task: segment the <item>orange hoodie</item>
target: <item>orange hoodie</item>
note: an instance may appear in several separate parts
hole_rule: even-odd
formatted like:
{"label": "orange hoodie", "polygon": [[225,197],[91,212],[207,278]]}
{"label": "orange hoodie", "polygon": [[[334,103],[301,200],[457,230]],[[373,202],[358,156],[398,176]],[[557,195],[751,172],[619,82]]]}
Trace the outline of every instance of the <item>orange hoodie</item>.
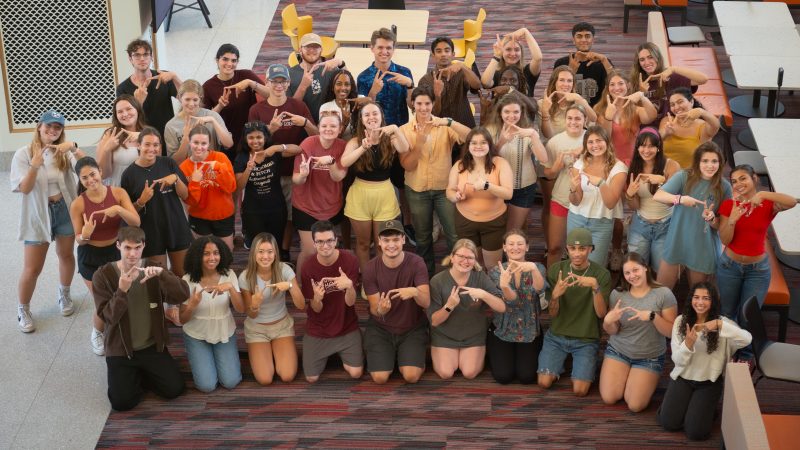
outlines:
{"label": "orange hoodie", "polygon": [[[234,214],[234,206],[232,195],[236,188],[236,181],[232,166],[225,153],[211,150],[203,162],[196,163],[189,158],[183,161],[180,165],[181,170],[189,181],[188,186],[188,196],[184,201],[188,206],[189,215],[196,218],[208,220],[218,220],[227,218]],[[197,168],[203,171],[203,177],[201,181],[192,181],[192,174]]]}

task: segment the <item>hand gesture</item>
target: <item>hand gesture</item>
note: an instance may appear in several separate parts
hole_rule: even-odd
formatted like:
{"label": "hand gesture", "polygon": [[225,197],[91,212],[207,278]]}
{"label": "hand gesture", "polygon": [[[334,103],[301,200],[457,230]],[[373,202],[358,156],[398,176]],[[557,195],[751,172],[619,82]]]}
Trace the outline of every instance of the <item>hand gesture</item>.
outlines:
{"label": "hand gesture", "polygon": [[249,309],[256,311],[260,309],[260,307],[264,300],[264,295],[266,287],[262,289],[256,289],[251,296],[251,299]]}
{"label": "hand gesture", "polygon": [[542,98],[542,107],[540,111],[545,112],[543,111],[549,112],[552,107],[554,98],[558,91],[554,91],[547,95]]}
{"label": "hand gesture", "polygon": [[227,282],[213,286],[209,286],[205,289],[212,294],[212,298],[224,292],[230,291],[233,287],[232,283]]}
{"label": "hand gesture", "polygon": [[323,63],[320,63],[317,65],[322,67],[321,76],[324,76],[327,71],[332,71],[337,69],[342,63],[341,59],[336,58],[327,60]]}
{"label": "hand gesture", "polygon": [[460,304],[459,289],[456,285],[451,290],[451,292],[446,301],[444,307],[451,308],[449,309],[454,309]]}
{"label": "hand gesture", "polygon": [[137,202],[140,206],[144,206],[154,195],[154,191],[153,187],[156,182],[148,182],[146,179],[142,192],[137,200]]}
{"label": "hand gesture", "polygon": [[702,214],[703,219],[707,222],[712,222],[715,218],[716,216],[714,210],[714,203],[709,203],[703,202],[702,204],[704,208]]}
{"label": "hand gesture", "polygon": [[552,297],[557,298],[562,297],[566,290],[577,283],[572,273],[568,274],[566,278],[562,276],[564,275],[560,269],[558,276],[557,282],[552,291]]}
{"label": "hand gesture", "polygon": [[250,87],[251,80],[242,80],[237,83],[230,86],[225,86],[223,91],[233,91],[235,98],[238,98],[239,93],[247,91]]}
{"label": "hand gesture", "polygon": [[578,53],[582,53],[583,61],[587,61],[587,67],[596,62],[602,62],[606,57],[602,54],[590,51],[585,53],[581,52]]}
{"label": "hand gesture", "polygon": [[581,189],[581,184],[582,182],[581,177],[581,173],[578,169],[570,168],[570,191],[576,191]]}
{"label": "hand gesture", "polygon": [[167,187],[174,185],[177,182],[178,178],[176,174],[171,174],[156,180],[154,180],[153,184],[160,184],[160,191],[163,192],[165,191]]}
{"label": "hand gesture", "polygon": [[142,268],[135,266],[128,270],[121,273],[118,283],[118,289],[123,292],[127,293],[134,280],[138,277],[139,271]]}
{"label": "hand gesture", "polygon": [[339,266],[339,277],[332,278],[337,289],[342,290],[353,288],[353,281],[347,276],[343,270]]}
{"label": "hand gesture", "polygon": [[466,195],[463,190],[460,187],[455,190],[453,201],[454,199],[453,203],[457,203],[466,199]]}
{"label": "hand gesture", "polygon": [[302,69],[304,70],[298,89],[307,89],[312,84],[314,76],[313,75],[314,70],[318,67],[318,65],[314,65],[307,68]]}
{"label": "hand gesture", "polygon": [[188,300],[189,300],[189,305],[187,305],[191,308],[196,308],[199,304],[201,302],[202,296],[203,291],[204,291],[200,285],[198,285],[195,289],[195,290],[190,296]]}
{"label": "hand gesture", "polygon": [[75,148],[74,142],[66,141],[59,144],[49,144],[44,147],[51,149],[57,153],[65,154],[71,151]]}
{"label": "hand gesture", "polygon": [[89,239],[94,231],[96,226],[96,222],[94,218],[94,213],[87,217],[86,213],[83,213],[84,224],[81,231],[81,236],[85,239]]}
{"label": "hand gesture", "polygon": [[608,311],[604,319],[605,323],[612,323],[619,322],[623,314],[628,308],[626,306],[625,308],[621,307],[621,299],[617,301],[617,302],[614,308]]}
{"label": "hand gesture", "polygon": [[159,276],[163,271],[163,267],[157,266],[149,266],[144,268],[137,268],[142,272],[144,276],[140,281],[141,284],[143,284],[148,280],[155,277]]}
{"label": "hand gesture", "polygon": [[433,72],[433,91],[436,98],[441,98],[442,94],[444,90],[444,81],[442,78],[442,70],[438,70]]}
{"label": "hand gesture", "polygon": [[268,130],[273,133],[282,127],[283,114],[279,112],[277,107],[274,112],[273,116],[268,125]]}
{"label": "hand gesture", "polygon": [[735,203],[731,209],[730,213],[728,217],[728,223],[735,225],[742,216],[746,215],[749,211],[750,207],[750,203],[744,202]]}
{"label": "hand gesture", "polygon": [[98,149],[102,148],[106,150],[114,150],[118,148],[121,144],[121,138],[123,134],[127,134],[125,129],[119,128],[114,127],[102,135],[97,147]]}
{"label": "hand gesture", "polygon": [[503,51],[503,44],[504,40],[502,39],[501,38],[499,34],[496,34],[496,40],[493,44],[493,56],[500,58],[502,57]]}
{"label": "hand gesture", "polygon": [[645,310],[639,310],[631,307],[626,308],[633,313],[631,317],[628,318],[628,321],[638,320],[648,322],[646,321],[650,321],[650,317],[651,311]]}
{"label": "hand gesture", "polygon": [[387,314],[391,310],[392,306],[390,295],[391,291],[386,293],[379,293],[379,298],[376,310],[377,310],[378,315],[383,316]]}
{"label": "hand gesture", "polygon": [[413,81],[407,76],[394,72],[388,71],[384,73],[391,76],[388,81],[396,83],[406,87],[410,87],[413,86]]}
{"label": "hand gesture", "polygon": [[697,332],[694,327],[687,323],[686,326],[686,333],[684,342],[689,349],[692,350],[697,339]]}
{"label": "hand gesture", "polygon": [[664,133],[664,137],[671,135],[675,133],[675,116],[668,112],[666,116],[666,121],[664,125],[665,132]]}
{"label": "hand gesture", "polygon": [[638,192],[643,178],[641,173],[634,178],[632,175],[626,190],[626,196],[630,198],[634,197]]}
{"label": "hand gesture", "polygon": [[217,103],[219,107],[220,111],[221,110],[228,106],[230,102],[230,95],[232,91],[236,91],[233,89],[228,89],[228,87],[227,87],[223,89],[223,91],[222,95],[218,98]]}
{"label": "hand gesture", "polygon": [[568,66],[574,71],[572,72],[576,72],[579,67],[581,61],[582,62],[583,61],[582,56],[580,60],[579,57],[579,52],[574,52],[576,53],[570,53],[569,56]]}
{"label": "hand gesture", "polygon": [[464,286],[459,286],[459,293],[465,293],[476,303],[480,301],[485,299],[488,293],[483,289]]}
{"label": "hand gesture", "polygon": [[287,111],[286,110],[283,114],[284,118],[289,118],[294,126],[302,127],[307,123],[307,119],[304,116],[293,114]]}
{"label": "hand gesture", "polygon": [[305,177],[307,177],[310,173],[310,165],[311,159],[307,159],[305,156],[305,153],[301,153],[301,162],[298,169],[299,170],[299,174]]}
{"label": "hand gesture", "polygon": [[693,108],[688,111],[678,114],[677,118],[683,126],[689,126],[693,122],[701,117],[704,111],[703,109],[699,108]]}
{"label": "hand gesture", "polygon": [[399,300],[403,301],[412,299],[417,296],[419,291],[416,287],[407,287],[403,288],[396,288],[391,290],[387,292],[388,297],[393,300]]}
{"label": "hand gesture", "polygon": [[567,277],[573,280],[572,284],[577,285],[583,287],[588,287],[594,289],[599,288],[599,285],[595,277],[584,276],[580,276],[570,272]]}
{"label": "hand gesture", "polygon": [[313,291],[313,299],[321,302],[325,294],[325,289],[323,281],[316,281],[311,279]]}
{"label": "hand gesture", "polygon": [[385,72],[382,73],[379,69],[376,74],[373,80],[370,92],[376,95],[383,89],[384,85],[384,77],[388,74]]}
{"label": "hand gesture", "polygon": [[204,174],[203,169],[203,165],[198,163],[195,163],[193,172],[192,173],[191,177],[191,181],[196,182],[200,182],[203,180]]}
{"label": "hand gesture", "polygon": [[168,71],[158,71],[158,74],[151,78],[157,80],[157,83],[155,89],[159,89],[162,83],[166,84],[167,83],[174,80],[176,77],[176,73]]}
{"label": "hand gesture", "polygon": [[479,174],[475,174],[470,178],[472,178],[470,182],[469,182],[473,187],[476,190],[483,190],[486,185],[486,181],[485,175]]}
{"label": "hand gesture", "polygon": [[650,82],[651,77],[649,77],[645,80],[642,73],[639,73],[638,80],[639,78],[639,90],[645,92],[649,91],[649,80]]}
{"label": "hand gesture", "polygon": [[141,104],[139,105],[144,105],[148,95],[148,88],[151,78],[148,78],[139,84],[134,83],[137,87],[133,94],[135,99]]}
{"label": "hand gesture", "polygon": [[498,286],[502,289],[507,288],[511,289],[511,282],[513,278],[513,274],[510,269],[512,264],[510,262],[508,268],[504,268],[501,261],[498,261],[498,266],[500,274],[499,279]]}
{"label": "hand gesture", "polygon": [[33,144],[32,149],[31,166],[38,169],[44,164],[44,156],[45,148],[34,145]]}
{"label": "hand gesture", "polygon": [[287,281],[281,281],[283,282],[279,282],[267,285],[264,287],[269,287],[274,288],[279,291],[281,292],[285,292],[289,290],[290,289],[291,283]]}

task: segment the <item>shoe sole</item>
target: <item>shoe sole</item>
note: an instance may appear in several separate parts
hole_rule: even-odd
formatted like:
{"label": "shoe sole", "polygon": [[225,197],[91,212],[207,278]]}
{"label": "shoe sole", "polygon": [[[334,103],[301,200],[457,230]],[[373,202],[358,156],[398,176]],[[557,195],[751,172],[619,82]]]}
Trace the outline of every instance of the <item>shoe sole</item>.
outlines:
{"label": "shoe sole", "polygon": [[74,308],[70,310],[61,310],[61,314],[65,317],[70,316],[75,312]]}
{"label": "shoe sole", "polygon": [[92,348],[92,351],[95,355],[100,356],[104,356],[105,353],[104,350],[98,352],[98,350],[94,348]]}
{"label": "shoe sole", "polygon": [[31,329],[27,330],[21,327],[17,327],[19,328],[21,332],[26,333],[31,333],[35,331],[35,327]]}

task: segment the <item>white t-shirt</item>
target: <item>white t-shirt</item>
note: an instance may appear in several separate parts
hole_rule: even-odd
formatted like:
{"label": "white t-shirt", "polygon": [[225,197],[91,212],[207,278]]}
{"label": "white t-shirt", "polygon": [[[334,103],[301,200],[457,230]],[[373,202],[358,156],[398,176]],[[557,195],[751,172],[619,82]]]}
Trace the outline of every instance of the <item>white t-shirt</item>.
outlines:
{"label": "white t-shirt", "polygon": [[[205,341],[211,344],[222,342],[228,342],[229,338],[235,333],[236,325],[231,310],[230,294],[226,292],[219,293],[212,297],[212,293],[204,291],[201,295],[201,300],[189,321],[183,325],[184,332],[192,338]],[[236,291],[240,292],[238,280],[233,270],[229,269],[226,275],[220,275],[219,284],[231,283]],[[188,273],[182,277],[188,284],[191,295],[192,295],[200,284],[190,281]],[[188,304],[188,300],[183,304]]]}
{"label": "white t-shirt", "polygon": [[[571,151],[582,147],[583,143],[583,139],[585,131],[583,131],[578,137],[572,137],[564,131],[552,137],[547,143],[545,147],[548,154],[548,159],[547,163],[542,163],[543,167],[552,168],[556,160],[561,157],[561,153]],[[570,180],[568,167],[564,166],[558,174],[555,181],[551,196],[551,200],[567,208],[569,207],[569,196]]]}
{"label": "white t-shirt", "polygon": [[[587,176],[581,174],[581,186],[583,193],[581,203],[577,206],[571,203],[569,204],[569,212],[591,219],[597,219],[601,218],[612,219],[623,218],[622,196],[612,209],[607,208],[602,199],[600,192],[600,188],[590,183]],[[614,176],[620,173],[627,173],[628,169],[626,165],[622,161],[617,161],[604,182],[610,183]],[[584,162],[582,158],[575,161],[573,168],[580,170],[584,169]]]}

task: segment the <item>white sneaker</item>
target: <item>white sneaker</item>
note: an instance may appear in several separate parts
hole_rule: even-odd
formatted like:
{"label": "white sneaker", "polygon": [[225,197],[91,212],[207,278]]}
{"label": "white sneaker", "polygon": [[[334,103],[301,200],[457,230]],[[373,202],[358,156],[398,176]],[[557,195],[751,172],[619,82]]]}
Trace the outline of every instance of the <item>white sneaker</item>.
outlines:
{"label": "white sneaker", "polygon": [[62,316],[71,316],[74,312],[74,304],[71,298],[69,288],[59,288],[59,296],[57,300],[60,307]]}
{"label": "white sneaker", "polygon": [[35,331],[35,327],[33,319],[29,309],[18,307],[18,325],[21,331],[25,333],[30,333]]}
{"label": "white sneaker", "polygon": [[104,333],[97,330],[93,326],[90,339],[92,350],[96,355],[103,356],[105,352],[104,349]]}

